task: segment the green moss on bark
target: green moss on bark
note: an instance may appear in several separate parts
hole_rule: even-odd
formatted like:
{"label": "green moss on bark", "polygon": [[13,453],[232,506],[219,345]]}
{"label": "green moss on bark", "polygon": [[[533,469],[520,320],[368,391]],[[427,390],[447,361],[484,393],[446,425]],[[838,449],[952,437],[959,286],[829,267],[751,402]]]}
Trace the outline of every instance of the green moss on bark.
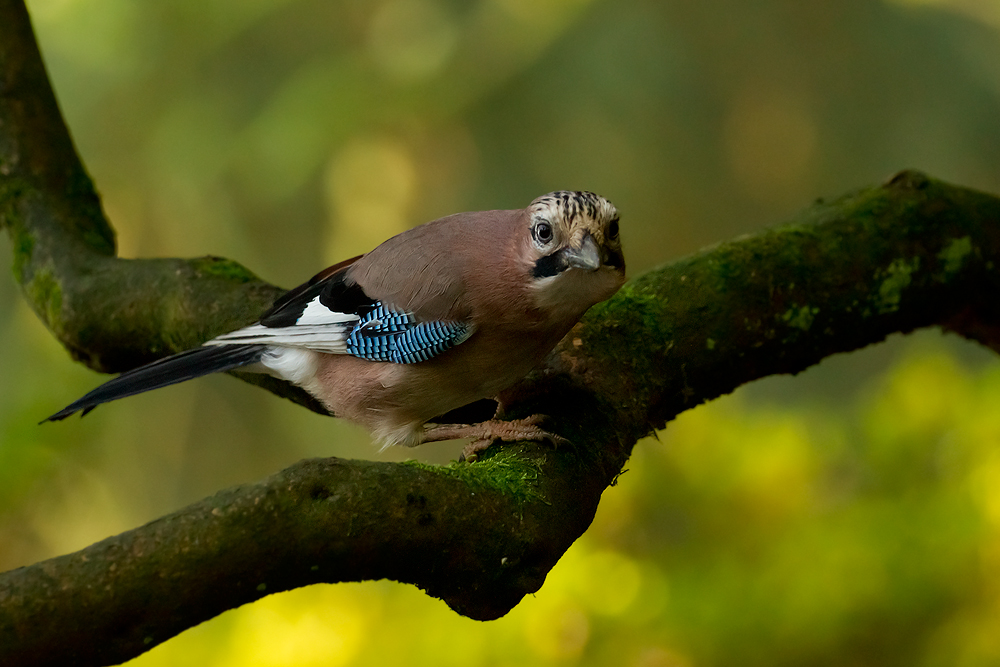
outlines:
{"label": "green moss on bark", "polygon": [[937,255],[942,264],[940,280],[945,282],[953,275],[960,271],[962,267],[973,251],[971,237],[965,235],[964,237],[952,239]]}
{"label": "green moss on bark", "polygon": [[237,262],[225,258],[214,256],[205,256],[190,260],[192,267],[201,275],[224,279],[238,284],[242,284],[260,280],[257,276]]}
{"label": "green moss on bark", "polygon": [[485,452],[474,462],[454,462],[446,466],[430,465],[415,461],[405,461],[403,465],[411,466],[436,474],[459,480],[467,484],[472,492],[486,489],[498,492],[520,503],[545,500],[539,489],[539,480],[545,460],[544,454],[539,457],[537,453],[527,456],[524,450],[514,445],[491,448]]}
{"label": "green moss on bark", "polygon": [[50,270],[41,269],[35,272],[30,282],[25,287],[32,303],[43,320],[48,323],[59,323],[61,319],[61,313],[63,301],[62,288],[55,274]]}
{"label": "green moss on bark", "polygon": [[16,225],[10,224],[9,229],[13,247],[13,260],[12,267],[14,276],[17,283],[23,285],[27,278],[26,273],[26,269],[30,264],[35,242],[34,237]]}

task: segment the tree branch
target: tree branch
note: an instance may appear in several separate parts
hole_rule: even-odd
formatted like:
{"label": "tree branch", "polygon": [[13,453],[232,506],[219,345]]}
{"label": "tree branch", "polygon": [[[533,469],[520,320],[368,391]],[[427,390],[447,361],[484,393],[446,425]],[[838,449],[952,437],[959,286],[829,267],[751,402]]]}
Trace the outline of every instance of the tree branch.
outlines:
{"label": "tree branch", "polygon": [[[115,257],[115,233],[106,219],[92,183],[76,153],[49,83],[23,0],[0,0],[0,225],[6,229],[13,243],[15,276],[33,310],[75,359],[100,372],[119,372],[198,345],[215,336],[253,322],[284,290],[265,282],[234,261],[217,257],[125,260]],[[324,414],[325,410],[306,392],[268,376],[244,373],[240,377]]]}
{"label": "tree branch", "polygon": [[[156,521],[70,554],[0,575],[0,664],[114,664],[127,659],[210,617],[268,594],[313,583],[388,578],[415,584],[467,616],[484,620],[501,616],[539,586],[562,553],[590,525],[602,492],[617,476],[635,441],[687,409],[767,374],[799,372],[824,357],[880,341],[889,333],[937,324],[1000,350],[997,304],[1000,258],[1000,199],[904,171],[887,183],[808,209],[789,225],[718,246],[633,279],[615,298],[591,310],[537,372],[503,396],[512,417],[539,411],[553,416],[551,428],[576,444],[557,448],[528,443],[489,449],[481,461],[441,467],[329,459],[304,461],[259,483],[230,489]],[[117,371],[199,343],[254,319],[280,291],[229,260],[125,260],[115,258],[113,234],[61,120],[21,1],[0,0],[0,223],[12,237],[16,278],[39,317],[76,358],[98,370]],[[309,405],[302,393],[274,384],[267,388]]]}

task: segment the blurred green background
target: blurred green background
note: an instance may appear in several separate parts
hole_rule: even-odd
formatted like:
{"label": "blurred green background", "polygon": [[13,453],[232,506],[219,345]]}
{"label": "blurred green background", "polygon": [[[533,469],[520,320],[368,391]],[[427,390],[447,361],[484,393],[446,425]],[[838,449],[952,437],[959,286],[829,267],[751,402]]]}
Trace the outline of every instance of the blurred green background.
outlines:
{"label": "blurred green background", "polygon": [[[541,193],[562,188],[595,190],[619,206],[630,273],[781,221],[813,200],[881,181],[900,168],[915,167],[952,182],[1000,193],[1000,3],[996,0],[681,1],[627,0],[157,0],[30,0],[29,7],[67,121],[117,231],[123,256],[228,256],[288,288],[404,228],[459,210],[521,207]],[[606,493],[595,525],[564,557],[541,590],[500,621],[478,624],[411,588],[388,582],[316,587],[273,596],[199,626],[136,660],[135,665],[625,665],[639,667],[723,665],[1000,665],[1000,363],[971,344],[930,331],[830,359],[796,378],[770,378],[683,415],[654,440],[641,442],[619,484]],[[379,454],[357,427],[315,415],[227,377],[212,377],[105,406],[84,419],[38,426],[36,422],[102,381],[69,359],[24,305],[11,278],[0,281],[0,564],[3,570],[80,548],[234,484],[260,478],[306,456],[332,456],[449,461],[461,447],[450,444]],[[11,276],[9,245],[0,255],[4,275]]]}

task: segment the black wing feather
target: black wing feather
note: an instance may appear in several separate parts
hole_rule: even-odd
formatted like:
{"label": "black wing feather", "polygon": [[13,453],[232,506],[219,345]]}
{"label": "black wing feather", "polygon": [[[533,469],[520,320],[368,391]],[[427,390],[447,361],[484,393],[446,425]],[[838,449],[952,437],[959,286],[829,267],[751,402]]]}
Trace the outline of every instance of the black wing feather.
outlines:
{"label": "black wing feather", "polygon": [[179,353],[126,372],[98,387],[43,421],[54,421],[63,419],[79,411],[85,414],[100,404],[181,382],[215,372],[227,371],[259,361],[267,346],[261,345],[225,345],[221,346],[204,346]]}
{"label": "black wing feather", "polygon": [[270,309],[261,316],[259,323],[268,328],[293,327],[309,303],[319,297],[320,303],[334,312],[362,314],[373,308],[376,301],[367,295],[359,285],[346,279],[347,270],[361,255],[339,263],[321,272],[305,283],[287,292],[276,300]]}

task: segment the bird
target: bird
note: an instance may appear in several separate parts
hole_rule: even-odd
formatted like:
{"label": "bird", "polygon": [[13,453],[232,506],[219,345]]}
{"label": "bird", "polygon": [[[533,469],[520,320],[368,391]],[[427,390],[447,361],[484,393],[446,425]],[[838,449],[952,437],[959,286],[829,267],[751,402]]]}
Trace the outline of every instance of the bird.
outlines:
{"label": "bird", "polygon": [[367,253],[335,264],[279,297],[257,323],[213,338],[201,345],[126,372],[100,386],[43,421],[59,421],[79,411],[84,415],[100,404],[213,373],[234,370],[267,373],[305,389],[333,415],[363,425],[381,445],[415,446],[429,441],[472,438],[465,454],[474,454],[497,440],[562,440],[541,428],[543,415],[508,421],[495,418],[476,424],[441,424],[442,415],[482,399],[493,398],[525,377],[550,352],[590,307],[611,297],[625,283],[625,263],[621,245],[619,213],[610,200],[588,191],[558,191],[539,196],[523,209],[459,213],[431,221],[391,237]]}

